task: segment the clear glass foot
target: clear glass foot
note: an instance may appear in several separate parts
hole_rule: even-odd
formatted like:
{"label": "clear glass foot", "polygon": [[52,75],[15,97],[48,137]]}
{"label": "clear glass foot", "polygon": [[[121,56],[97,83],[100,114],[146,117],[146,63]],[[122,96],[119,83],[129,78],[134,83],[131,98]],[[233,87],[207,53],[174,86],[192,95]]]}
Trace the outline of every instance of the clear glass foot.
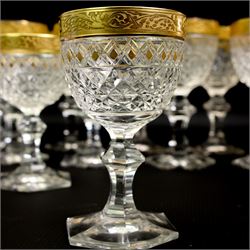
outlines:
{"label": "clear glass foot", "polygon": [[164,170],[168,170],[175,169],[179,167],[180,167],[186,170],[197,170],[205,168],[211,165],[215,164],[215,160],[209,157],[208,156],[191,153],[192,154],[184,155],[177,155],[173,154],[171,155],[165,154],[152,156],[147,158],[146,161],[153,166],[160,169]]}
{"label": "clear glass foot", "polygon": [[10,152],[6,153],[2,152],[1,155],[0,159],[1,165],[7,165],[5,166],[20,164],[22,160],[21,154],[19,153],[14,152]]}
{"label": "clear glass foot", "polygon": [[163,213],[143,213],[137,210],[132,213],[128,211],[124,218],[120,217],[110,217],[103,211],[78,217],[68,218],[67,223],[68,235],[70,244],[75,246],[92,248],[113,249],[147,249],[167,242],[178,238],[178,232],[176,232],[174,228]]}
{"label": "clear glass foot", "polygon": [[86,148],[77,150],[75,153],[71,154],[66,154],[62,160],[61,162],[61,166],[65,168],[68,167],[88,168],[102,167],[104,166],[100,157],[102,153],[102,150],[103,149],[90,147],[91,148]]}
{"label": "clear glass foot", "polygon": [[65,152],[63,153],[70,151],[74,151],[83,146],[83,142],[76,141],[74,142],[59,142],[55,144],[47,144],[45,145],[45,149],[55,152]]}
{"label": "clear glass foot", "polygon": [[70,174],[62,171],[54,171],[53,169],[49,168],[42,169],[41,171],[38,170],[34,171],[30,171],[30,168],[23,167],[19,167],[12,172],[1,176],[1,189],[5,190],[21,192],[34,192],[51,190],[56,189],[66,188],[71,186]]}
{"label": "clear glass foot", "polygon": [[136,145],[135,143],[135,146],[140,152],[145,153],[149,155],[157,154],[166,153],[167,149],[166,147],[161,146],[157,145],[153,145],[141,143],[137,143]]}
{"label": "clear glass foot", "polygon": [[23,145],[21,142],[17,141],[12,141],[11,143],[7,144],[5,148],[1,151],[0,157],[0,161],[2,165],[13,165],[20,164],[22,160],[23,146]]}
{"label": "clear glass foot", "polygon": [[235,159],[232,163],[234,164],[232,165],[236,165],[242,167],[242,168],[250,170],[250,155],[247,155],[247,156]]}
{"label": "clear glass foot", "polygon": [[220,144],[216,145],[209,145],[205,147],[205,149],[209,154],[226,155],[240,155],[244,154],[244,150],[241,149],[233,146],[231,145]]}

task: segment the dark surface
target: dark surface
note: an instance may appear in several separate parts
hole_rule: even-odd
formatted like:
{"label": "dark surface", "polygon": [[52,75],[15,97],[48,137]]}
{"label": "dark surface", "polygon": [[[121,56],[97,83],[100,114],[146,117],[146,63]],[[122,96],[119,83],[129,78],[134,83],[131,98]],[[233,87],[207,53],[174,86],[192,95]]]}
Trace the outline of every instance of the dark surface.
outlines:
{"label": "dark surface", "polygon": [[4,19],[25,19],[47,23],[51,29],[58,20],[59,15],[66,11],[82,8],[104,6],[117,6],[121,5],[126,6],[147,6],[167,8],[176,10],[182,12],[189,17],[200,17],[218,20],[222,25],[229,25],[233,22],[241,18],[249,16],[249,1],[179,1],[153,1],[149,0],[143,1],[127,1],[123,0],[105,1],[96,1],[92,0],[88,1],[69,1],[2,1],[1,4],[2,9],[1,18]]}
{"label": "dark surface", "polygon": [[[169,171],[163,171],[144,164],[138,170],[135,177],[133,189],[135,202],[138,209],[147,211],[164,212],[176,227],[180,234],[179,239],[157,247],[158,249],[171,248],[186,248],[238,249],[242,248],[249,249],[249,171],[229,164],[233,157],[217,157],[217,164],[201,171],[185,171],[180,169]],[[2,248],[31,249],[74,248],[68,244],[66,228],[66,218],[101,210],[107,199],[109,192],[109,177],[106,168],[81,170],[73,167],[69,169],[72,175],[72,187],[67,189],[29,194],[2,191],[2,220],[1,224],[2,234],[1,240]],[[227,116],[228,121],[225,125],[227,136],[235,145],[239,145],[247,151],[249,124],[249,111],[245,108],[249,101],[249,96],[242,94],[249,90],[243,84],[239,84],[228,92],[227,97],[232,106]],[[43,143],[50,141],[57,141],[63,128],[61,115],[58,111],[58,103],[46,108],[41,115],[43,119],[47,124],[48,128],[43,137]],[[206,138],[209,127],[206,113],[198,104],[196,114],[194,114],[189,125],[191,133],[190,140],[196,141],[199,137]],[[148,126],[148,130],[152,141],[159,142],[166,144],[171,135],[167,118],[163,115]],[[59,168],[62,154],[52,154],[48,162],[51,167]],[[192,104],[197,99],[201,98],[204,89],[198,88],[190,96]],[[109,137],[103,128],[101,134],[104,145],[108,145]],[[83,122],[76,123],[76,128],[83,131],[81,137],[85,139]],[[232,101],[241,96],[241,109],[238,102]],[[200,124],[200,130],[195,129],[197,124]]]}
{"label": "dark surface", "polygon": [[[136,174],[134,182],[134,198],[137,208],[141,210],[160,212],[164,212],[176,227],[180,234],[179,239],[157,247],[158,249],[171,248],[211,248],[232,249],[249,248],[249,205],[248,201],[249,193],[249,171],[231,165],[225,162],[201,171],[188,172],[183,170],[163,171],[144,165],[139,168]],[[107,199],[109,191],[109,177],[105,168],[99,169],[84,170],[72,168],[70,171],[72,175],[72,187],[67,189],[54,191],[26,194],[2,191],[2,248],[25,249],[46,249],[55,248],[59,249],[72,248],[68,243],[66,229],[66,218],[101,210]]]}

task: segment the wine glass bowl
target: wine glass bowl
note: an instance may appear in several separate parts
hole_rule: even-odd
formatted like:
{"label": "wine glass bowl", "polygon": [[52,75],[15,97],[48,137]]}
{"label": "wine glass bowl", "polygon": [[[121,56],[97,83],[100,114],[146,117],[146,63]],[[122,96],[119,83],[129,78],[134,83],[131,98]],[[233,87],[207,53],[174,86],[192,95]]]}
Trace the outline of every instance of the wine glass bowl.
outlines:
{"label": "wine glass bowl", "polygon": [[186,22],[185,28],[186,34],[186,48],[184,54],[183,68],[179,82],[175,94],[182,96],[187,96],[192,89],[202,83],[207,77],[210,71],[214,61],[217,49],[218,44],[218,40],[217,35],[219,25],[217,21],[213,20],[198,18],[188,18]]}
{"label": "wine glass bowl", "polygon": [[60,97],[61,93],[57,88],[63,89],[64,87],[61,69],[59,62],[59,55],[44,54],[36,55],[3,54],[0,59],[1,67],[0,74],[2,81],[2,94],[5,100],[6,100],[11,104],[15,106],[18,104],[18,108],[27,115],[39,115],[42,109],[55,101]]}
{"label": "wine glass bowl", "polygon": [[185,15],[172,10],[142,7],[124,7],[93,8],[70,11],[62,14],[60,22],[61,26],[62,54],[66,76],[74,98],[79,107],[88,115],[106,128],[111,136],[110,147],[102,157],[103,162],[109,171],[111,182],[111,193],[106,205],[102,211],[78,217],[68,218],[67,223],[69,241],[71,245],[93,248],[122,249],[142,249],[152,247],[177,238],[178,234],[163,214],[145,213],[137,210],[133,200],[132,184],[134,175],[139,165],[144,161],[144,156],[132,145],[132,139],[135,133],[147,123],[157,117],[170,100],[181,69],[183,46],[183,27],[185,19]]}
{"label": "wine glass bowl", "polygon": [[[181,54],[179,51],[183,44],[181,40],[166,37],[140,36],[111,36],[109,37],[99,37],[83,38],[63,43],[62,48],[63,59],[65,64],[67,78],[70,78],[70,83],[73,96],[80,107],[87,112],[90,117],[96,120],[110,131],[120,133],[130,130],[134,133],[151,120],[155,119],[161,112],[162,108],[167,105],[171,97],[173,90],[171,87],[176,81],[180,67],[175,67],[181,62]],[[168,60],[166,55],[171,52],[170,58],[175,56],[175,60]],[[83,57],[87,59],[79,61],[78,57]],[[68,54],[70,54],[74,58],[69,60]]]}
{"label": "wine glass bowl", "polygon": [[232,61],[237,74],[240,79],[241,82],[246,84],[250,87],[250,66],[249,62],[250,54],[250,27],[249,29],[250,22],[250,18],[244,18],[237,21],[231,25],[231,37],[230,41],[231,49]]}
{"label": "wine glass bowl", "polygon": [[237,83],[239,79],[236,73],[232,63],[230,51],[230,45],[229,41],[230,37],[230,26],[220,26],[218,37],[219,37],[217,54],[210,72],[205,82],[206,87],[210,96],[212,97],[217,96],[223,96],[226,92],[226,91]]}

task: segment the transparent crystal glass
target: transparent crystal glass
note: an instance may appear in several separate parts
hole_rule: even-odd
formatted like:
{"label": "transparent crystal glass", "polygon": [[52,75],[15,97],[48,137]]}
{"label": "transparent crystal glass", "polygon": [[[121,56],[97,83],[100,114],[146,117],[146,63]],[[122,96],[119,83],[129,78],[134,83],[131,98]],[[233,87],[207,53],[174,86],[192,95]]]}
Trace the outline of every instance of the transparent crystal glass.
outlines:
{"label": "transparent crystal glass", "polygon": [[219,44],[216,57],[212,68],[210,73],[208,77],[205,81],[205,85],[211,98],[205,106],[208,112],[210,120],[210,127],[209,136],[208,140],[206,144],[206,150],[211,153],[222,154],[241,154],[244,152],[242,150],[233,146],[227,144],[224,137],[223,127],[222,125],[226,114],[229,109],[229,106],[224,99],[224,95],[226,92],[228,90],[238,82],[238,77],[235,71],[231,60],[229,40],[219,40]]}
{"label": "transparent crystal glass", "polygon": [[[213,64],[216,54],[218,44],[218,40],[215,36],[199,34],[187,34],[186,41],[186,45],[184,51],[184,55],[183,68],[181,74],[180,80],[175,91],[175,95],[170,105],[170,109],[166,110],[170,122],[175,131],[186,130],[190,118],[194,110],[191,104],[188,102],[187,97],[191,90],[203,82],[207,77]],[[201,151],[197,151],[190,147],[184,131],[182,137],[177,140],[175,135],[169,143],[170,153],[168,154],[163,154],[149,157],[147,161],[154,166],[161,169],[173,169],[179,167],[189,170],[196,169],[200,169],[216,163],[213,159],[208,157]],[[179,127],[181,122],[181,128],[177,128]]]}
{"label": "transparent crystal glass", "polygon": [[0,98],[0,123],[1,121],[0,134],[1,143],[0,150],[1,150],[0,159],[1,164],[3,167],[3,165],[7,167],[5,170],[8,171],[8,165],[9,166],[13,165],[20,164],[22,158],[21,157],[23,146],[20,133],[18,130],[17,125],[18,121],[22,118],[22,113],[7,102]]}
{"label": "transparent crystal glass", "polygon": [[67,219],[67,224],[69,240],[72,245],[94,248],[117,249],[142,249],[152,247],[177,238],[178,234],[163,214],[141,212],[136,209],[133,198],[132,186],[135,173],[140,164],[144,161],[143,155],[137,150],[132,142],[133,135],[146,124],[157,117],[168,104],[173,93],[173,87],[176,83],[179,75],[184,41],[173,38],[152,36],[95,36],[97,37],[81,38],[62,42],[62,52],[66,73],[66,77],[70,84],[73,97],[80,108],[93,119],[105,127],[111,136],[110,147],[102,157],[102,161],[109,171],[111,182],[111,189],[109,198],[102,211],[95,213]]}
{"label": "transparent crystal glass", "polygon": [[[230,41],[231,53],[233,65],[236,71],[241,82],[246,84],[249,88],[250,86],[250,34],[246,35],[242,35],[236,36],[231,37]],[[238,165],[244,168],[250,169],[250,158],[249,153],[246,157],[239,158],[233,161],[233,164]]]}
{"label": "transparent crystal glass", "polygon": [[[70,88],[65,88],[68,89],[64,91],[64,97],[63,101],[59,105],[60,109],[65,122],[65,127],[63,131],[63,139],[55,144],[47,144],[46,148],[53,151],[65,152],[60,165],[64,168],[71,167],[84,168],[88,168],[99,167],[103,166],[100,156],[104,150],[102,146],[100,137],[99,135],[100,125],[95,122],[86,115],[82,111],[76,104],[72,96],[71,97]],[[74,126],[79,120],[84,122],[86,130],[86,140],[80,139],[79,129]]]}
{"label": "transparent crystal glass", "polygon": [[0,60],[1,64],[0,71],[0,76],[1,96],[12,105],[17,107],[25,114],[19,125],[19,129],[22,135],[22,140],[25,145],[22,159],[21,166],[1,179],[1,188],[7,190],[13,190],[23,192],[28,192],[43,191],[51,189],[69,187],[71,184],[69,174],[64,172],[57,172],[46,166],[42,159],[42,156],[39,148],[41,136],[45,129],[45,126],[39,118],[39,114],[43,108],[57,100],[61,94],[64,87],[63,85],[60,59],[59,55],[47,54],[0,54]]}
{"label": "transparent crystal glass", "polygon": [[235,36],[230,39],[230,44],[232,61],[233,65],[238,76],[241,82],[247,84],[250,88],[250,66],[249,62],[250,54],[250,35],[244,35],[240,36]]}
{"label": "transparent crystal glass", "polygon": [[211,97],[223,97],[226,92],[239,81],[239,78],[236,73],[232,63],[230,51],[230,47],[229,40],[222,40],[220,39],[218,44],[218,48],[216,56],[213,65],[209,74],[206,80],[205,81],[205,88],[206,86],[208,92]]}
{"label": "transparent crystal glass", "polygon": [[64,93],[64,98],[62,102],[60,102],[59,107],[60,111],[61,111],[65,126],[64,125],[63,136],[63,140],[51,145],[47,145],[47,148],[51,149],[54,151],[58,151],[67,153],[69,151],[74,151],[78,149],[82,144],[82,143],[79,138],[79,130],[77,130],[74,126],[72,129],[72,123],[75,124],[81,114],[81,111],[77,106],[72,96],[69,94]]}

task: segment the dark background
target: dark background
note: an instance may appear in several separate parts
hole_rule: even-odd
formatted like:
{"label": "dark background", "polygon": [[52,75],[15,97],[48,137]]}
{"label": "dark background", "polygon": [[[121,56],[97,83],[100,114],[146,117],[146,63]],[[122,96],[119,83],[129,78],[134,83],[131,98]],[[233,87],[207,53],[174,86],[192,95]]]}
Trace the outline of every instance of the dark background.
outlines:
{"label": "dark background", "polygon": [[186,1],[74,1],[5,1],[1,2],[2,12],[2,19],[24,19],[43,22],[48,24],[52,28],[53,24],[57,22],[59,17],[63,12],[79,8],[103,6],[129,5],[136,6],[150,6],[174,9],[182,12],[189,17],[197,16],[198,17],[209,18],[218,20],[223,25],[228,25],[240,18],[249,16],[249,1]]}

